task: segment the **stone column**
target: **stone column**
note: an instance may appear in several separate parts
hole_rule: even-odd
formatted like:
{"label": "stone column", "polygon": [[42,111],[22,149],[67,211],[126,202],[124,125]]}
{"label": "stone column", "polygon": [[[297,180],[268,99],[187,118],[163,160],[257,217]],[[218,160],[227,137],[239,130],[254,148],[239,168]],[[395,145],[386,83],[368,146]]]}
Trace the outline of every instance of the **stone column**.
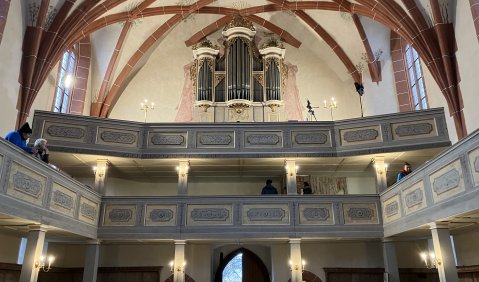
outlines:
{"label": "stone column", "polygon": [[432,223],[430,227],[432,235],[434,247],[434,251],[436,262],[436,266],[438,270],[439,276],[441,282],[458,282],[459,280],[454,258],[453,247],[450,238],[450,233],[447,224],[440,224]]}
{"label": "stone column", "polygon": [[185,160],[181,160],[179,161],[178,170],[178,195],[187,195],[188,193],[188,177],[189,165],[189,161]]}
{"label": "stone column", "polygon": [[296,167],[296,160],[287,159],[285,162],[287,189],[287,194],[290,195],[297,195],[297,189],[296,172],[297,168]]}
{"label": "stone column", "polygon": [[109,164],[109,161],[106,159],[98,159],[95,168],[94,166],[95,178],[95,190],[101,194],[101,195],[105,195],[106,191],[106,186],[105,181],[106,183],[107,172]]}
{"label": "stone column", "polygon": [[36,282],[38,277],[38,273],[39,269],[35,265],[40,262],[40,258],[42,255],[43,245],[44,245],[46,229],[40,225],[29,226],[29,231],[27,239],[27,242],[24,259],[21,271],[20,278],[19,282]]}
{"label": "stone column", "polygon": [[301,239],[298,239],[294,238],[296,239],[291,239],[289,240],[290,246],[290,256],[291,278],[291,282],[302,282],[302,275],[303,269],[301,253],[301,244],[300,246]]}
{"label": "stone column", "polygon": [[184,282],[185,280],[185,269],[186,265],[185,254],[185,250],[186,240],[175,240],[175,255],[173,267],[174,275],[174,282]]}
{"label": "stone column", "polygon": [[379,156],[375,158],[374,164],[376,180],[376,185],[378,193],[380,193],[386,189],[387,187],[387,179],[386,175],[387,171],[387,165],[384,161],[384,157],[383,156]]}
{"label": "stone column", "polygon": [[386,238],[384,238],[382,242],[383,252],[383,256],[385,272],[388,277],[388,282],[400,282],[396,252],[395,246],[394,242]]}
{"label": "stone column", "polygon": [[83,282],[96,282],[97,280],[97,274],[99,258],[99,251],[100,241],[96,240],[90,242],[89,243],[88,241],[85,253],[85,257],[83,277]]}

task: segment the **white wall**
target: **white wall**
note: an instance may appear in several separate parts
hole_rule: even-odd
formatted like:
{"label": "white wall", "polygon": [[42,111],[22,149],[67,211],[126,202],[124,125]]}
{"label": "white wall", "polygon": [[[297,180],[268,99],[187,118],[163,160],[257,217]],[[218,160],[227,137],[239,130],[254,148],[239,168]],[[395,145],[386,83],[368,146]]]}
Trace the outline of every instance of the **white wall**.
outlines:
{"label": "white wall", "polygon": [[0,232],[0,262],[5,263],[9,263],[16,264],[17,262],[18,255],[21,238],[19,237],[13,236],[6,234],[1,234]]}
{"label": "white wall", "polygon": [[348,194],[377,194],[376,181],[374,177],[347,177],[346,180],[347,184],[347,188]]}
{"label": "white wall", "polygon": [[457,57],[461,81],[460,85],[464,104],[464,112],[468,134],[479,128],[479,111],[477,110],[478,96],[477,88],[478,83],[477,74],[479,70],[479,44],[475,29],[469,1],[455,1],[456,3],[455,32],[458,49],[456,56]]}
{"label": "white wall", "polygon": [[454,235],[454,241],[457,258],[459,266],[464,266],[479,265],[479,257],[478,253],[479,247],[479,231],[472,231],[474,232],[469,232],[458,235]]}
{"label": "white wall", "polygon": [[22,43],[26,25],[24,17],[27,14],[25,5],[25,1],[11,1],[6,24],[4,31],[2,40],[0,44],[0,91],[2,99],[2,103],[0,103],[0,132],[1,136],[5,136],[10,131],[14,129],[17,117],[17,112],[16,108],[19,92],[19,74],[22,56]]}

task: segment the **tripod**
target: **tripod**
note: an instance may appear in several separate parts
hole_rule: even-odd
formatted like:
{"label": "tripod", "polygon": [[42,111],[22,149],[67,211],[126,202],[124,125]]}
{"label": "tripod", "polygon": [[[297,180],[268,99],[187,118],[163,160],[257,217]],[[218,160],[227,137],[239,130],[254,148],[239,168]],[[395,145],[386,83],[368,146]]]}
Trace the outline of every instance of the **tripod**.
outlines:
{"label": "tripod", "polygon": [[317,120],[317,119],[315,115],[315,113],[313,109],[318,108],[320,107],[312,107],[310,102],[308,98],[307,100],[307,106],[306,106],[308,110],[308,116],[306,118],[307,121],[312,121],[313,117],[316,122]]}

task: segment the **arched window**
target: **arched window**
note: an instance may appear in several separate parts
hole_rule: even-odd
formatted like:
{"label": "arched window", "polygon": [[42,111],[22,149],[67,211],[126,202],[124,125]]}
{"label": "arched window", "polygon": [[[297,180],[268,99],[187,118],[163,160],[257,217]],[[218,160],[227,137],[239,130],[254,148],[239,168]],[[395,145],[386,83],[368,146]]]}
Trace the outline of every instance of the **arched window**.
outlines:
{"label": "arched window", "polygon": [[241,282],[243,281],[242,276],[243,278],[243,267],[242,260],[243,254],[239,253],[227,264],[223,271],[222,278],[222,282]]}
{"label": "arched window", "polygon": [[69,50],[64,53],[60,64],[57,82],[56,93],[53,106],[53,111],[56,112],[66,113],[69,112],[70,105],[73,86],[74,82],[77,59],[76,50],[77,50],[76,46]]}
{"label": "arched window", "polygon": [[428,104],[425,87],[423,79],[422,71],[418,54],[416,50],[410,45],[406,45],[405,52],[406,61],[407,73],[409,84],[410,96],[412,109],[417,110],[428,109]]}

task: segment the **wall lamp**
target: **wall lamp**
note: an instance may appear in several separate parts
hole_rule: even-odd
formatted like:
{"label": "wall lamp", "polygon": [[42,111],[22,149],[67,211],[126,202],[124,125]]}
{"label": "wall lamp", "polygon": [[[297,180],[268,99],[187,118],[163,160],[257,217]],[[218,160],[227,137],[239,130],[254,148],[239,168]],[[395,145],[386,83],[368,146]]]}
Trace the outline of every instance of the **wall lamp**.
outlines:
{"label": "wall lamp", "polygon": [[36,261],[35,264],[35,268],[38,270],[44,270],[42,271],[47,272],[51,269],[51,265],[55,259],[55,257],[51,255],[46,259],[44,256],[40,256],[40,257],[39,261]]}
{"label": "wall lamp", "polygon": [[180,166],[176,166],[176,170],[181,177],[185,177],[188,172],[190,167],[189,166],[188,164],[187,166],[185,166],[180,168]]}
{"label": "wall lamp", "polygon": [[101,178],[105,176],[106,171],[106,167],[99,167],[95,166],[91,169],[93,169],[95,176],[97,176]]}
{"label": "wall lamp", "polygon": [[377,174],[383,175],[381,174],[386,173],[387,173],[388,168],[388,164],[384,163],[383,165],[374,164],[374,166],[376,170]]}
{"label": "wall lamp", "polygon": [[175,266],[173,259],[171,262],[170,260],[169,267],[170,265],[170,270],[172,273],[176,272],[180,273],[180,272],[184,273],[185,271],[186,261],[183,262],[182,265],[177,265]]}
{"label": "wall lamp", "polygon": [[428,269],[435,268],[437,268],[440,264],[441,266],[441,261],[438,257],[437,259],[434,252],[430,252],[429,255],[427,252],[423,252],[419,254],[422,260],[423,260],[425,264]]}
{"label": "wall lamp", "polygon": [[[300,269],[300,265],[296,264],[293,264],[292,261],[293,260],[289,260],[290,271],[298,271]],[[305,260],[302,260],[301,264],[302,268],[302,272],[304,272],[306,263]]]}
{"label": "wall lamp", "polygon": [[293,176],[293,174],[298,172],[299,168],[300,167],[296,165],[294,169],[295,169],[293,173],[293,170],[290,170],[288,165],[285,165],[285,169],[287,173],[289,173],[290,176]]}

